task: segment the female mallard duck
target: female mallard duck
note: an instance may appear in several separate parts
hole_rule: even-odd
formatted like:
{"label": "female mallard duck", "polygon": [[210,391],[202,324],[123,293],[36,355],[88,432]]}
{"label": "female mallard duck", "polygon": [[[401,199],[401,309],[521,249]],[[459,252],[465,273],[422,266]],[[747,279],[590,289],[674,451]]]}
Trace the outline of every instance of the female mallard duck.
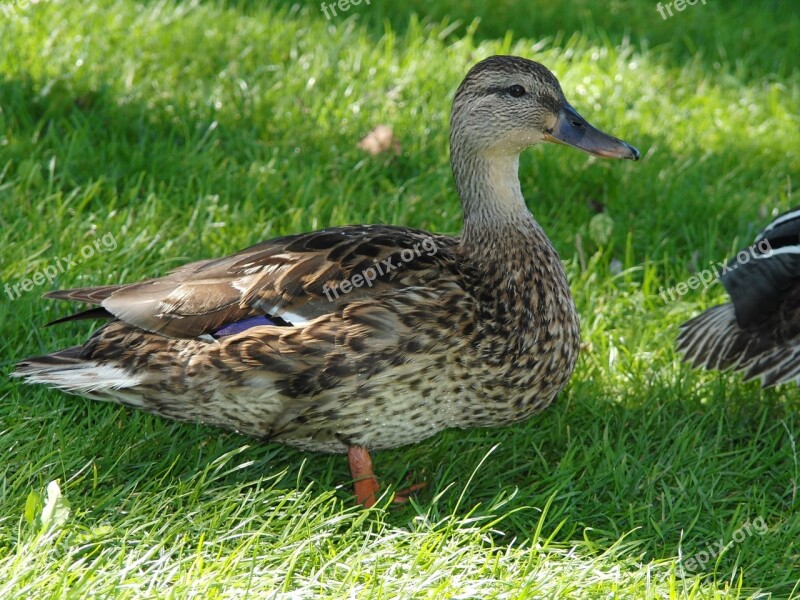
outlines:
{"label": "female mallard duck", "polygon": [[745,381],[760,376],[763,388],[794,380],[800,384],[800,207],[776,217],[756,238],[754,244],[729,260],[720,277],[731,299],[731,303],[712,307],[693,319],[682,324],[678,342],[678,349],[692,366],[710,369],[744,371]]}
{"label": "female mallard duck", "polygon": [[637,149],[592,127],[568,103],[554,74],[538,63],[514,56],[494,56],[474,65],[456,92],[451,113],[451,164],[463,209],[463,230],[458,238],[387,225],[337,227],[270,240],[227,257],[190,263],[160,278],[130,284],[49,292],[47,297],[85,302],[100,306],[61,320],[104,317],[112,320],[95,332],[85,344],[19,363],[15,375],[93,399],[113,401],[173,419],[197,421],[309,450],[348,453],[358,501],[371,507],[378,489],[368,451],[417,442],[449,427],[494,426],[518,421],[549,405],[571,376],[579,348],[579,323],[563,267],[553,246],[526,207],[517,175],[520,151],[543,141],[567,144],[601,157],[638,160]]}

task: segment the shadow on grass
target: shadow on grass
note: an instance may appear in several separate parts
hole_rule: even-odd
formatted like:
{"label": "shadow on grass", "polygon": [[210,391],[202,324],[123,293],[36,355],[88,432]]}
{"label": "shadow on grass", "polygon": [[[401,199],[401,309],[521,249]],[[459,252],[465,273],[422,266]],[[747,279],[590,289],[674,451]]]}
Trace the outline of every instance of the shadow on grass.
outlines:
{"label": "shadow on grass", "polygon": [[[271,5],[287,17],[298,18],[297,7],[306,7],[308,15],[336,26],[349,19],[356,19],[376,40],[384,35],[387,22],[395,33],[403,34],[414,20],[437,22],[446,20],[454,24],[448,36],[454,41],[463,36],[476,18],[481,22],[473,34],[476,41],[503,40],[510,31],[515,40],[526,38],[535,43],[547,39],[555,40],[558,45],[565,45],[576,32],[586,36],[598,46],[631,44],[639,49],[658,49],[668,65],[679,69],[686,63],[699,58],[710,72],[717,70],[720,63],[735,62],[743,78],[776,76],[785,77],[795,74],[795,61],[789,57],[800,55],[800,17],[792,0],[758,0],[746,3],[724,4],[712,1],[696,0],[694,7],[685,2],[683,11],[675,10],[674,2],[649,0],[619,0],[601,5],[593,0],[535,0],[524,2],[509,0],[442,0],[435,2],[415,0],[399,3],[376,0],[351,3],[346,11],[328,9],[323,13],[321,0],[274,0]],[[252,14],[263,8],[263,3],[252,0],[228,0],[230,9]],[[780,52],[753,52],[758,47],[780,48]],[[325,5],[337,3],[326,0]]]}
{"label": "shadow on grass", "polygon": [[[10,116],[6,133],[9,143],[2,151],[9,168],[4,174],[7,181],[18,177],[30,196],[60,190],[65,194],[94,185],[98,187],[87,207],[99,213],[109,213],[135,204],[149,193],[173,196],[167,209],[177,214],[190,212],[209,190],[225,190],[231,195],[221,201],[256,204],[265,221],[294,209],[296,186],[306,192],[328,190],[353,172],[377,193],[385,193],[386,187],[400,188],[407,180],[425,172],[435,160],[432,151],[420,156],[401,155],[367,160],[357,144],[366,131],[322,126],[318,122],[299,129],[293,123],[280,139],[272,139],[271,132],[281,127],[282,119],[269,120],[276,108],[268,104],[218,111],[212,106],[189,106],[169,97],[140,103],[120,96],[111,84],[92,85],[66,76],[52,80],[0,79],[0,103]],[[327,225],[332,221],[333,201],[316,206],[315,220]],[[309,116],[299,97],[296,106],[304,121]],[[51,182],[47,171],[52,164],[54,169]],[[291,173],[300,174],[296,181],[290,178]],[[447,131],[442,130],[442,140],[447,140]]]}

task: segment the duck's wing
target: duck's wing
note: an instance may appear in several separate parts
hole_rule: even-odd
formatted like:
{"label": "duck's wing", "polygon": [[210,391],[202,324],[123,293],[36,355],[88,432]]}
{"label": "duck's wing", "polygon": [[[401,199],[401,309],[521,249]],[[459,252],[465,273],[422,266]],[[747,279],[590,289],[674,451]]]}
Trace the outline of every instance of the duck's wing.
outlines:
{"label": "duck's wing", "polygon": [[800,206],[777,217],[757,237],[751,247],[742,250],[730,259],[720,279],[731,297],[738,324],[744,328],[754,326],[768,319],[788,300],[800,282]]}
{"label": "duck's wing", "polygon": [[[163,277],[125,285],[61,290],[48,293],[46,297],[86,302],[100,306],[112,317],[147,331],[177,338],[194,338],[209,335],[254,317],[266,317],[271,324],[299,325],[341,309],[342,305],[394,288],[431,284],[439,278],[453,274],[457,239],[407,228],[374,225],[340,227],[273,239],[220,259],[199,261],[182,266]],[[95,309],[86,316],[98,316]]]}
{"label": "duck's wing", "polygon": [[774,219],[756,239],[753,245],[741,251],[728,262],[720,278],[731,298],[731,303],[710,308],[697,317],[682,324],[677,346],[684,357],[693,367],[723,370],[730,369],[743,371],[746,379],[759,377],[765,387],[800,378],[800,209],[794,209]]}

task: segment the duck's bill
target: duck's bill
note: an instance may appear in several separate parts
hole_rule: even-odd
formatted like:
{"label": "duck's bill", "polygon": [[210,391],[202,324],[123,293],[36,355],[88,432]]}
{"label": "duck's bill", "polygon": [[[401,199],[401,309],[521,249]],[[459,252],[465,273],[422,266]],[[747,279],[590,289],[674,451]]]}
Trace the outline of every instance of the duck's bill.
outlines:
{"label": "duck's bill", "polygon": [[562,108],[555,125],[551,131],[545,134],[545,139],[550,142],[572,146],[595,156],[606,158],[638,160],[640,155],[636,148],[621,140],[607,134],[597,129],[587,122],[574,108],[567,104]]}

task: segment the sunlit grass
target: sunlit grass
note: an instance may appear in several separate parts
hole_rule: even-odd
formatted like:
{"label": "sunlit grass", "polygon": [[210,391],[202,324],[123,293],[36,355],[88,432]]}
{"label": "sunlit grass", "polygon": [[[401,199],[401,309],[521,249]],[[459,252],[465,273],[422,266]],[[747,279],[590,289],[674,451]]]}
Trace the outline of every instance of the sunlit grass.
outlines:
{"label": "sunlit grass", "polygon": [[[12,301],[2,289],[2,364],[81,341],[90,332],[84,324],[41,329],[68,308],[38,297],[49,288],[128,281],[163,273],[182,262],[229,253],[266,238],[330,225],[382,222],[456,233],[461,215],[449,172],[447,123],[451,95],[471,64],[493,53],[515,53],[542,61],[559,76],[568,99],[590,122],[638,146],[644,159],[634,165],[599,161],[564,147],[539,147],[524,154],[520,175],[529,205],[565,259],[581,316],[585,349],[570,387],[550,410],[524,424],[500,429],[446,432],[417,445],[375,455],[376,470],[389,489],[423,478],[431,485],[407,507],[362,511],[354,507],[344,458],[303,453],[199,426],[181,424],[4,380],[0,394],[0,598],[144,597],[409,598],[663,597],[732,598],[800,593],[797,388],[765,391],[734,376],[691,372],[672,350],[677,323],[725,297],[718,284],[665,304],[659,293],[747,244],[773,211],[791,207],[800,169],[800,77],[796,71],[800,18],[788,3],[763,0],[743,6],[697,5],[663,22],[651,2],[529,2],[488,9],[481,2],[393,5],[372,0],[328,21],[317,3],[38,2],[0,18],[0,217],[3,233],[0,285],[19,283],[111,233],[116,249],[98,253]],[[379,122],[393,126],[403,152],[370,158],[355,146]],[[58,480],[70,511],[65,520],[43,528],[39,518],[49,481]],[[722,540],[722,555],[689,573],[686,562]],[[735,542],[734,532],[760,517],[768,530]],[[589,224],[600,209],[613,229],[607,237]]]}

